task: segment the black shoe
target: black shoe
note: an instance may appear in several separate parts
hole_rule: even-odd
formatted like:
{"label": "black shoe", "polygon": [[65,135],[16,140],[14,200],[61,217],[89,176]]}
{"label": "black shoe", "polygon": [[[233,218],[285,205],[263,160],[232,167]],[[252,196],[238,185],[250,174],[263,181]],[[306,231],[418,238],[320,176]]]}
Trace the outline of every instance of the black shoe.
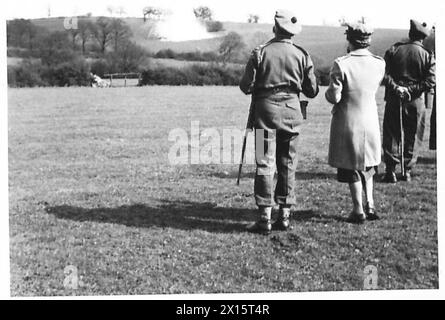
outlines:
{"label": "black shoe", "polygon": [[366,221],[366,217],[365,214],[359,214],[352,212],[347,219],[346,222],[356,224],[362,224]]}
{"label": "black shoe", "polygon": [[261,220],[259,221],[258,221],[253,224],[246,227],[246,231],[248,232],[266,235],[268,235],[271,233],[272,227],[270,220],[265,221]]}
{"label": "black shoe", "polygon": [[387,171],[382,181],[388,183],[397,183],[397,178],[395,172],[389,171]]}
{"label": "black shoe", "polygon": [[410,182],[412,181],[412,178],[411,171],[406,171],[404,176],[402,177],[403,181]]}
{"label": "black shoe", "polygon": [[379,220],[380,218],[375,211],[375,208],[371,207],[369,207],[368,204],[365,208],[365,211],[366,219],[370,221]]}

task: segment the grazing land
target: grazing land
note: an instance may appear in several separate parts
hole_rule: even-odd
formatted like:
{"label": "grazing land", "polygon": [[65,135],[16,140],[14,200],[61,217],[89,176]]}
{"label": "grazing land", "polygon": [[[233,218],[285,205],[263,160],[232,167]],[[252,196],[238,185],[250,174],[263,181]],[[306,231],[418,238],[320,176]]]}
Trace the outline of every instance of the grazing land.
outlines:
{"label": "grazing land", "polygon": [[[90,295],[323,291],[364,289],[364,269],[371,264],[378,269],[378,289],[438,289],[437,207],[436,202],[436,155],[425,146],[412,183],[384,184],[377,181],[375,198],[382,220],[358,226],[344,222],[351,208],[347,186],[336,182],[335,171],[327,165],[330,107],[324,98],[324,88],[316,99],[310,101],[307,124],[302,134],[296,190],[298,202],[292,217],[293,231],[263,236],[246,233],[244,227],[256,219],[253,195],[253,165],[246,165],[240,187],[235,186],[237,165],[170,165],[166,157],[173,142],[168,140],[169,132],[176,127],[190,132],[190,121],[200,121],[201,129],[213,127],[220,131],[226,127],[244,128],[249,101],[236,87],[159,87],[99,88],[53,88],[9,89],[9,173],[11,294],[17,296]],[[378,93],[379,113],[383,114],[383,89]],[[78,289],[66,280],[76,273]]]}

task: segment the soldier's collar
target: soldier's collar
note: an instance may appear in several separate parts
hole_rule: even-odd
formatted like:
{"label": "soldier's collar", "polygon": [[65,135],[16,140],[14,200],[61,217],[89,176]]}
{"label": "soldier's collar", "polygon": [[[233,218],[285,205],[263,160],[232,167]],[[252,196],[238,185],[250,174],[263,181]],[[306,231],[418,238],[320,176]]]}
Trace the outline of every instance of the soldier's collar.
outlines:
{"label": "soldier's collar", "polygon": [[293,42],[291,38],[276,36],[274,39],[274,41],[284,42],[292,44]]}

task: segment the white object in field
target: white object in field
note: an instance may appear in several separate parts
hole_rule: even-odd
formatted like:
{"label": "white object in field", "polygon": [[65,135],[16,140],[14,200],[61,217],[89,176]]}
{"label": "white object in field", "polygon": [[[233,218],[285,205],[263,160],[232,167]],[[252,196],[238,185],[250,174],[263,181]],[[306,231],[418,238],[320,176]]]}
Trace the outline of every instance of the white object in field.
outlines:
{"label": "white object in field", "polygon": [[92,86],[96,88],[96,87],[103,88],[110,87],[110,83],[107,81],[102,79],[98,76],[94,74],[93,75],[93,81]]}

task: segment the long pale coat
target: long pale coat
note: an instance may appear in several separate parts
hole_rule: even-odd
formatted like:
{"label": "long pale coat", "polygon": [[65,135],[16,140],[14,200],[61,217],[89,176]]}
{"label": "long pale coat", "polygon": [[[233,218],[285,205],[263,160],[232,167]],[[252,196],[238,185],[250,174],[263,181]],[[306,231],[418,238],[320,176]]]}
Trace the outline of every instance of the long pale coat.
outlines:
{"label": "long pale coat", "polygon": [[363,170],[367,167],[376,166],[381,162],[381,145],[379,121],[375,96],[385,73],[385,63],[382,58],[374,55],[366,49],[358,49],[345,56],[336,59],[330,73],[330,84],[325,95],[328,102],[333,103],[329,151],[329,163],[332,167],[354,170]]}

